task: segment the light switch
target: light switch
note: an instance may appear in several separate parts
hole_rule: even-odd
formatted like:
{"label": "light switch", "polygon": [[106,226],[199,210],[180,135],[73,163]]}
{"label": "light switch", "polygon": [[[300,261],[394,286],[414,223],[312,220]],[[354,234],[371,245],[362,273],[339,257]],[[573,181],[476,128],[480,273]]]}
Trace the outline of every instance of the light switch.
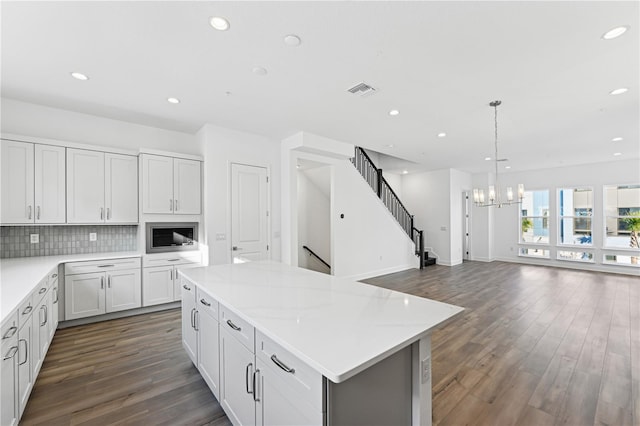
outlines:
{"label": "light switch", "polygon": [[215,235],[216,241],[222,241],[226,240],[226,234],[222,233],[218,233]]}

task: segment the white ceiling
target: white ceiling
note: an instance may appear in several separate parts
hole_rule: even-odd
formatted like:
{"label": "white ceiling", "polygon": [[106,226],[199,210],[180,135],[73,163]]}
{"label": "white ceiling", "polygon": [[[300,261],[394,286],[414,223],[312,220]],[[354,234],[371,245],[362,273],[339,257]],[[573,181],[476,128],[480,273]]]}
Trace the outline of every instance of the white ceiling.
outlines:
{"label": "white ceiling", "polygon": [[[2,2],[2,96],[15,99],[195,134],[205,122],[261,134],[279,140],[299,131],[308,131],[420,163],[424,169],[456,168],[476,173],[492,169],[484,157],[493,155],[493,110],[487,103],[500,98],[499,119],[500,156],[509,158],[512,171],[640,157],[639,108],[639,2],[481,2],[27,2]],[[345,90],[362,80],[379,90],[365,99]],[[231,23],[230,31],[218,32],[208,25],[209,16],[224,15]],[[624,36],[608,41],[601,39],[603,32],[622,24],[631,26]],[[283,36],[294,33],[303,40],[299,48],[284,45]],[[69,77],[71,71],[86,73],[91,79],[84,83]],[[628,93],[611,97],[610,90],[628,86]],[[266,77],[253,74],[251,69],[258,66],[268,69]],[[179,97],[180,105],[168,104],[166,97]],[[397,117],[387,115],[390,109],[401,110]],[[447,138],[437,138],[438,132],[447,132]],[[625,138],[622,142],[611,142],[617,136]]]}

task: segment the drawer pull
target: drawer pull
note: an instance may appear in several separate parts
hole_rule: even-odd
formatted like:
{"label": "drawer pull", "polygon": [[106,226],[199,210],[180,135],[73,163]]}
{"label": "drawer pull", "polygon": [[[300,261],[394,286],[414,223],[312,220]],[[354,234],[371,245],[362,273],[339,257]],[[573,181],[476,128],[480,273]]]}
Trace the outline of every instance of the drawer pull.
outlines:
{"label": "drawer pull", "polygon": [[11,326],[2,338],[3,340],[6,339],[11,338],[17,331],[17,327],[15,326]]}
{"label": "drawer pull", "polygon": [[275,354],[271,355],[271,360],[279,367],[283,370],[288,373],[294,374],[295,373],[295,369],[287,366],[281,361],[279,360]]}
{"label": "drawer pull", "polygon": [[7,353],[3,358],[3,361],[5,361],[13,358],[18,350],[18,346],[14,346],[10,348],[10,349]]}
{"label": "drawer pull", "polygon": [[207,301],[203,298],[200,301],[202,304],[208,307],[212,306],[211,305],[211,303]]}
{"label": "drawer pull", "polygon": [[253,374],[252,382],[253,390],[253,397],[255,402],[260,402],[260,398],[258,396],[257,380],[259,376],[258,375],[260,374],[260,370],[258,369],[257,368]]}
{"label": "drawer pull", "polygon": [[179,258],[175,258],[173,259],[167,259],[167,261],[172,262],[178,261],[181,259]]}
{"label": "drawer pull", "polygon": [[26,315],[30,313],[33,309],[33,307],[29,305],[30,306],[28,306],[23,310],[22,315]]}
{"label": "drawer pull", "polygon": [[57,278],[58,274],[56,273],[54,274],[52,274],[51,277],[52,279]]}
{"label": "drawer pull", "polygon": [[46,292],[47,291],[46,287],[44,287],[39,290],[39,294],[42,294]]}
{"label": "drawer pull", "polygon": [[22,362],[20,362],[19,357],[20,359],[20,355],[18,355],[18,359],[19,365],[23,365],[27,363],[28,359],[28,342],[24,339],[20,339],[18,343],[19,346],[21,342],[24,342],[25,351],[24,349],[25,356],[25,360]]}
{"label": "drawer pull", "polygon": [[186,285],[187,284],[183,284],[183,286],[182,286],[185,290],[190,291],[191,291],[191,288]]}
{"label": "drawer pull", "polygon": [[112,267],[116,266],[113,264],[106,264],[104,265],[99,265],[96,267],[100,268]]}
{"label": "drawer pull", "polygon": [[246,390],[247,394],[253,394],[253,390],[250,390],[249,387],[249,376],[250,372],[249,372],[252,368],[253,364],[251,363],[246,366],[245,376],[245,380]]}
{"label": "drawer pull", "polygon": [[227,319],[227,323],[233,330],[237,331],[241,331],[241,327],[239,327],[236,325],[229,319],[228,321]]}

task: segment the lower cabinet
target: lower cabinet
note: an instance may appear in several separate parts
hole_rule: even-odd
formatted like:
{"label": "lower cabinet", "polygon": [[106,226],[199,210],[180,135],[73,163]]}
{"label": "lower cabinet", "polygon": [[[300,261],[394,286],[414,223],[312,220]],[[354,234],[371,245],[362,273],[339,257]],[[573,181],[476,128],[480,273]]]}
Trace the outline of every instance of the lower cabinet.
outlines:
{"label": "lower cabinet", "polygon": [[34,383],[34,370],[32,369],[33,359],[33,353],[39,350],[39,345],[34,346],[33,319],[33,315],[21,325],[18,334],[18,387],[19,413],[21,416],[24,411]]}
{"label": "lower cabinet", "polygon": [[181,281],[177,272],[181,269],[197,267],[201,266],[200,264],[191,262],[187,259],[181,258],[167,260],[166,262],[174,261],[187,263],[180,264],[171,263],[163,266],[143,267],[143,306],[149,306],[173,302],[181,300]]}
{"label": "lower cabinet", "polygon": [[17,425],[19,417],[18,378],[18,324],[16,315],[11,315],[2,325],[0,332],[1,334],[0,357],[0,425]]}
{"label": "lower cabinet", "polygon": [[219,402],[234,425],[256,425],[256,411],[255,388],[256,380],[255,355],[223,327],[220,331],[220,393]]}
{"label": "lower cabinet", "polygon": [[197,367],[198,363],[198,352],[197,345],[198,333],[196,321],[197,321],[196,306],[196,287],[189,283],[186,282],[182,284],[182,302],[181,306],[182,326],[182,345],[195,366]]}
{"label": "lower cabinet", "polygon": [[[65,264],[65,319],[70,320],[141,307],[142,291],[140,258],[110,260],[106,262],[78,262]],[[57,298],[57,293],[53,298]]]}

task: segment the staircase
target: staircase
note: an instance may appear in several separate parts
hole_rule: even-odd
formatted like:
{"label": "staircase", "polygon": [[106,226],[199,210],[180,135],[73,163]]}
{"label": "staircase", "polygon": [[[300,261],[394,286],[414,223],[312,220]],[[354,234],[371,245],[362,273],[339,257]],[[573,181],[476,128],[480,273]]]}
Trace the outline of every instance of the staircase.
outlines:
{"label": "staircase", "polygon": [[421,258],[420,269],[436,263],[434,258],[429,258],[428,253],[424,249],[424,232],[414,227],[414,216],[410,214],[383,176],[382,169],[377,168],[371,159],[361,147],[355,147],[355,155],[351,160],[352,163],[365,180],[387,208],[415,245],[415,255]]}

